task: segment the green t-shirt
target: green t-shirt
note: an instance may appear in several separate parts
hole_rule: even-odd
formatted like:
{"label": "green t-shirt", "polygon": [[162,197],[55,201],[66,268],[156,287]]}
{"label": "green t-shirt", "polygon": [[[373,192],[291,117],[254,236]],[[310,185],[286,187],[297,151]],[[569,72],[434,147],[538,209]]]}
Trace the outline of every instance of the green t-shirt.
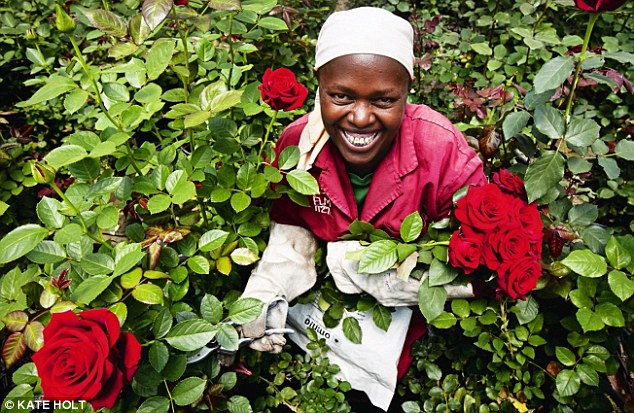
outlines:
{"label": "green t-shirt", "polygon": [[354,196],[359,212],[362,210],[363,204],[367,195],[372,178],[373,174],[371,173],[362,177],[352,173],[348,173],[352,188]]}

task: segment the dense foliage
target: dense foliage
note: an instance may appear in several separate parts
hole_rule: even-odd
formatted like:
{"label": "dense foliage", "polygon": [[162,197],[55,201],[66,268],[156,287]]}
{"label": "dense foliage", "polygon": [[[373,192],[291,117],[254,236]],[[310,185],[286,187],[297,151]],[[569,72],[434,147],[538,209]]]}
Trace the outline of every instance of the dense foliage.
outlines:
{"label": "dense foliage", "polygon": [[[336,2],[312,0],[77,0],[57,4],[51,0],[9,0],[0,7],[0,166],[0,340],[2,344],[1,387],[6,400],[32,400],[43,389],[32,357],[43,345],[53,315],[107,308],[118,318],[122,335],[132,333],[143,347],[136,375],[124,378],[135,363],[121,364],[122,393],[110,411],[164,412],[210,410],[237,412],[285,410],[311,412],[350,411],[344,396],[350,385],[336,380],[337,366],[327,363],[328,348],[313,334],[310,355],[290,351],[276,356],[239,349],[237,325],[256,318],[262,303],[237,297],[267,242],[270,201],[286,192],[299,204],[318,189],[308,174],[294,169],[299,154],[291,148],[280,156],[278,169],[270,165],[273,144],[284,126],[311,108],[316,82],[311,70],[317,31]],[[536,290],[517,300],[491,295],[475,299],[428,300],[421,310],[431,321],[430,333],[414,346],[415,362],[397,391],[405,412],[624,412],[633,410],[634,251],[633,108],[634,3],[619,1],[400,1],[363,2],[337,1],[341,8],[375,3],[407,18],[416,26],[417,76],[410,99],[437,108],[455,122],[486,161],[487,174],[506,168],[524,179],[527,200],[538,205],[544,230],[540,278]],[[260,86],[267,69],[289,68],[309,91],[308,102],[300,108],[272,107],[261,100]],[[344,296],[326,278],[321,289],[329,325],[345,320],[348,310],[373,309],[384,323],[390,312],[365,297]],[[188,355],[214,340],[230,355],[188,364]],[[424,237],[401,240],[410,243],[450,240],[449,223],[429,227]],[[421,260],[447,261],[446,242],[421,254]],[[105,347],[125,358],[127,345],[112,343]],[[345,323],[348,337],[361,338],[353,323]]]}

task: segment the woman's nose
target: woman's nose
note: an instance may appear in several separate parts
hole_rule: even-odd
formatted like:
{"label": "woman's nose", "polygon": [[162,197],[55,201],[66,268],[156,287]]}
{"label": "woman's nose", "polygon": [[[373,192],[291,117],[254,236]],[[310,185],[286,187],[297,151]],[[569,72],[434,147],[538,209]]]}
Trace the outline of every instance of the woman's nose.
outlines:
{"label": "woman's nose", "polygon": [[355,103],[355,104],[350,113],[348,118],[349,122],[357,128],[362,129],[367,126],[373,123],[375,119],[372,109],[369,103],[359,101]]}

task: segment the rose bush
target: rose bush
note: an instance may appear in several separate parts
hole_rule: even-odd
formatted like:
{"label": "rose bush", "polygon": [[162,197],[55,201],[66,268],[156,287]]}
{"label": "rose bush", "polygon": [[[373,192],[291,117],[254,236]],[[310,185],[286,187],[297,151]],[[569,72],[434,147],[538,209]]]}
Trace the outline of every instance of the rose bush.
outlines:
{"label": "rose bush", "polygon": [[118,318],[107,309],[92,309],[81,311],[78,316],[71,311],[54,314],[43,331],[44,346],[32,356],[40,378],[44,397],[49,400],[80,400],[89,402],[95,410],[105,407],[112,408],[117,400],[124,385],[130,382],[137,369],[141,354],[141,347],[134,335],[128,332],[121,333]]}

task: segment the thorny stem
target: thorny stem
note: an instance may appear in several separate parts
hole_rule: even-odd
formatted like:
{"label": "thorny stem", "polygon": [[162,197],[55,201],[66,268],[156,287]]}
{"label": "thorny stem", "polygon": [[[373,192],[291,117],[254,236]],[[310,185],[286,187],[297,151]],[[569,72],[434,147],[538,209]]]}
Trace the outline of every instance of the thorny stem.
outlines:
{"label": "thorny stem", "polygon": [[166,389],[170,403],[171,411],[175,413],[176,411],[173,398],[170,391],[169,386],[166,380],[163,380],[164,385]]}
{"label": "thorny stem", "polygon": [[577,86],[582,70],[583,63],[586,58],[587,50],[590,38],[593,28],[600,14],[601,13],[590,13],[585,35],[580,53],[577,62],[576,69],[574,74],[573,81],[568,97],[564,118],[566,124],[568,124],[573,103],[575,90]]}
{"label": "thorny stem", "polygon": [[263,141],[259,150],[257,159],[259,164],[261,159],[262,153],[268,141],[269,136],[273,126],[276,121],[279,111],[274,111],[269,124],[267,127]]}
{"label": "thorny stem", "polygon": [[[102,111],[110,122],[121,131],[123,131],[122,127],[109,113],[105,106],[100,94],[98,85],[89,68],[77,43],[72,34],[69,37],[75,52],[76,57],[90,81],[95,91],[94,97]],[[138,175],[143,175],[142,172],[136,164],[132,155],[132,151],[128,143],[126,141],[126,148],[132,167]]]}
{"label": "thorny stem", "polygon": [[229,71],[227,82],[227,88],[230,89],[231,87],[231,83],[233,71],[234,63],[234,53],[232,39],[233,16],[233,12],[229,16],[229,31],[227,39],[229,47],[229,57],[231,64]]}

